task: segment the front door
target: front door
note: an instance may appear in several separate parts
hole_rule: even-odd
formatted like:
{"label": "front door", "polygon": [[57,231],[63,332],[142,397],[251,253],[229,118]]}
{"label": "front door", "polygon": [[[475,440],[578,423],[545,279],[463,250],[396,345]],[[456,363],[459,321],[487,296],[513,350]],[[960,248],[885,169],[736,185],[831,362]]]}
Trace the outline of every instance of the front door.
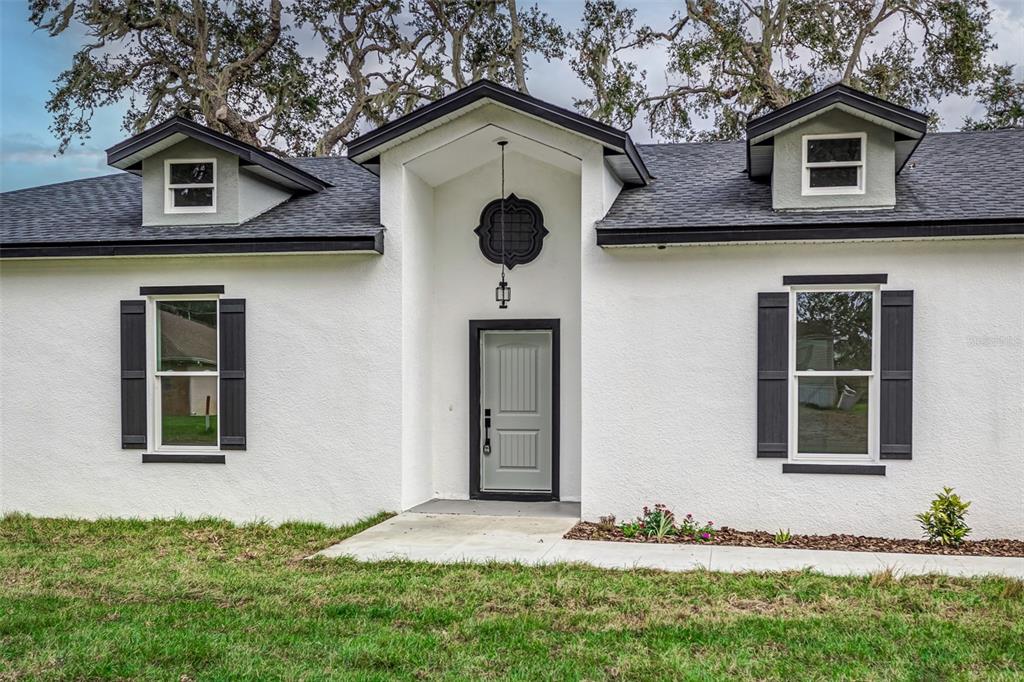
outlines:
{"label": "front door", "polygon": [[480,491],[494,493],[550,493],[552,489],[552,330],[482,330],[480,334],[481,353],[480,430]]}

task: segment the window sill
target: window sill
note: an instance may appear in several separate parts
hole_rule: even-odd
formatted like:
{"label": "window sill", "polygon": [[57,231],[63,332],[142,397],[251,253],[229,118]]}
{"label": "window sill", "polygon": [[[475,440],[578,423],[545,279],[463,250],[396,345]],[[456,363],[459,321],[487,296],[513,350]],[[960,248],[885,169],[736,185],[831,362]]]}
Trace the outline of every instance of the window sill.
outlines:
{"label": "window sill", "polygon": [[185,463],[208,464],[225,464],[225,454],[186,454],[164,453],[142,453],[142,463]]}
{"label": "window sill", "polygon": [[813,474],[835,474],[858,475],[879,475],[884,476],[886,467],[882,465],[836,464],[783,463],[782,473]]}

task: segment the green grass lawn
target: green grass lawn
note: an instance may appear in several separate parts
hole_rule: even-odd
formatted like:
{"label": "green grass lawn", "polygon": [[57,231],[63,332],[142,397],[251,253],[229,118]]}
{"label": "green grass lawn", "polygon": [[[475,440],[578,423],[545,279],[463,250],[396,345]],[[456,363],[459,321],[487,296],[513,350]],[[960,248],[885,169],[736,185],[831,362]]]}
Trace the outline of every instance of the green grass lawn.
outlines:
{"label": "green grass lawn", "polygon": [[162,419],[162,443],[167,444],[190,445],[217,445],[217,415],[210,416],[210,427],[206,428],[206,419],[205,415],[193,416],[180,416],[164,415]]}
{"label": "green grass lawn", "polygon": [[241,527],[218,521],[68,521],[9,516],[0,521],[0,679],[94,678],[211,679],[267,678],[418,679],[879,679],[1020,679],[1024,674],[1024,582],[1002,579],[969,580],[939,577],[838,579],[805,573],[728,575],[703,572],[672,574],[645,570],[619,572],[572,566],[533,568],[510,565],[361,564],[350,560],[305,560],[301,558],[384,518],[343,529],[304,524]]}

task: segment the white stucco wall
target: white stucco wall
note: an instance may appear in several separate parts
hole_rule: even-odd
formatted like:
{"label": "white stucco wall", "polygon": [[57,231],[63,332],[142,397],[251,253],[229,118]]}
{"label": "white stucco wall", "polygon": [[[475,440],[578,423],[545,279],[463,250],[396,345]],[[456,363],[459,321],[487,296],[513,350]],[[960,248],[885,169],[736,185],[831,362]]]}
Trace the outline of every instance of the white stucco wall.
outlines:
{"label": "white stucco wall", "polygon": [[[969,517],[975,537],[1024,537],[1024,240],[1001,240],[709,246],[604,250],[583,242],[583,517],[590,519],[610,513],[624,520],[636,516],[643,505],[662,501],[678,512],[738,528],[916,537],[920,531],[913,515],[926,509],[933,494],[948,484],[973,503]],[[783,274],[889,273],[888,288],[915,290],[914,445],[912,461],[887,461],[885,477],[781,474],[781,460],[756,459],[756,304],[759,291],[780,291]]]}
{"label": "white stucco wall", "polygon": [[432,387],[433,367],[432,363],[433,287],[435,244],[433,230],[434,193],[432,188],[414,174],[393,163],[387,163],[382,170],[382,181],[386,183],[401,183],[403,188],[401,206],[404,221],[401,227],[401,254],[389,253],[390,257],[400,256],[402,263],[402,461],[403,471],[402,510],[430,499],[434,491],[432,473],[433,457],[432,438],[433,428]]}
{"label": "white stucco wall", "polygon": [[[401,508],[401,397],[399,272],[394,261],[375,255],[348,254],[209,258],[156,258],[4,262],[0,274],[0,509],[52,516],[220,516],[238,521],[306,519],[342,524],[382,509]],[[247,451],[227,451],[227,464],[141,464],[141,451],[120,449],[120,359],[119,300],[137,298],[141,285],[182,285],[225,284],[227,296],[247,300]]]}
{"label": "white stucco wall", "polygon": [[436,496],[448,498],[468,498],[469,407],[468,322],[472,319],[559,319],[561,355],[560,490],[562,500],[580,500],[579,247],[580,177],[512,152],[506,159],[506,189],[540,206],[549,232],[540,255],[533,262],[513,268],[507,277],[513,292],[509,308],[501,311],[493,299],[500,268],[482,255],[475,233],[483,207],[498,196],[500,166],[494,161],[436,188],[434,205],[433,338],[433,471]]}
{"label": "white stucco wall", "polygon": [[[561,320],[561,352],[560,495],[562,500],[580,499],[580,425],[579,314],[581,182],[580,167],[584,157],[602,159],[600,147],[589,140],[501,107],[485,104],[381,152],[381,221],[388,229],[388,258],[398,258],[402,268],[403,370],[403,508],[423,500],[425,494],[455,500],[469,497],[468,323],[473,319],[556,318]],[[493,297],[500,271],[480,253],[475,229],[483,206],[498,196],[499,172],[494,139],[509,138],[505,189],[540,205],[549,231],[541,255],[533,263],[516,267],[508,277],[513,290],[511,307],[499,311]],[[619,187],[599,161],[599,172],[588,179],[597,197],[613,197]]]}

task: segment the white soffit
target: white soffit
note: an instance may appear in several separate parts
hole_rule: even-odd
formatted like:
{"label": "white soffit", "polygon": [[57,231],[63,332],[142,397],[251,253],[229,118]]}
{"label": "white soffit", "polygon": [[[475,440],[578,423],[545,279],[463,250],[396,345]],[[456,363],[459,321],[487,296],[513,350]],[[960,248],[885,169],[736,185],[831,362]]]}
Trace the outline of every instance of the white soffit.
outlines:
{"label": "white soffit", "polygon": [[501,138],[509,141],[506,151],[508,155],[517,154],[552,166],[577,175],[581,174],[581,159],[561,149],[493,124],[486,124],[478,129],[429,151],[407,162],[405,166],[432,187],[436,187],[475,169],[500,158],[500,150],[496,142]]}
{"label": "white soffit", "polygon": [[157,141],[136,153],[130,156],[126,157],[111,165],[120,169],[126,169],[132,167],[142,160],[171,147],[189,138],[188,136],[180,133],[175,133]]}

